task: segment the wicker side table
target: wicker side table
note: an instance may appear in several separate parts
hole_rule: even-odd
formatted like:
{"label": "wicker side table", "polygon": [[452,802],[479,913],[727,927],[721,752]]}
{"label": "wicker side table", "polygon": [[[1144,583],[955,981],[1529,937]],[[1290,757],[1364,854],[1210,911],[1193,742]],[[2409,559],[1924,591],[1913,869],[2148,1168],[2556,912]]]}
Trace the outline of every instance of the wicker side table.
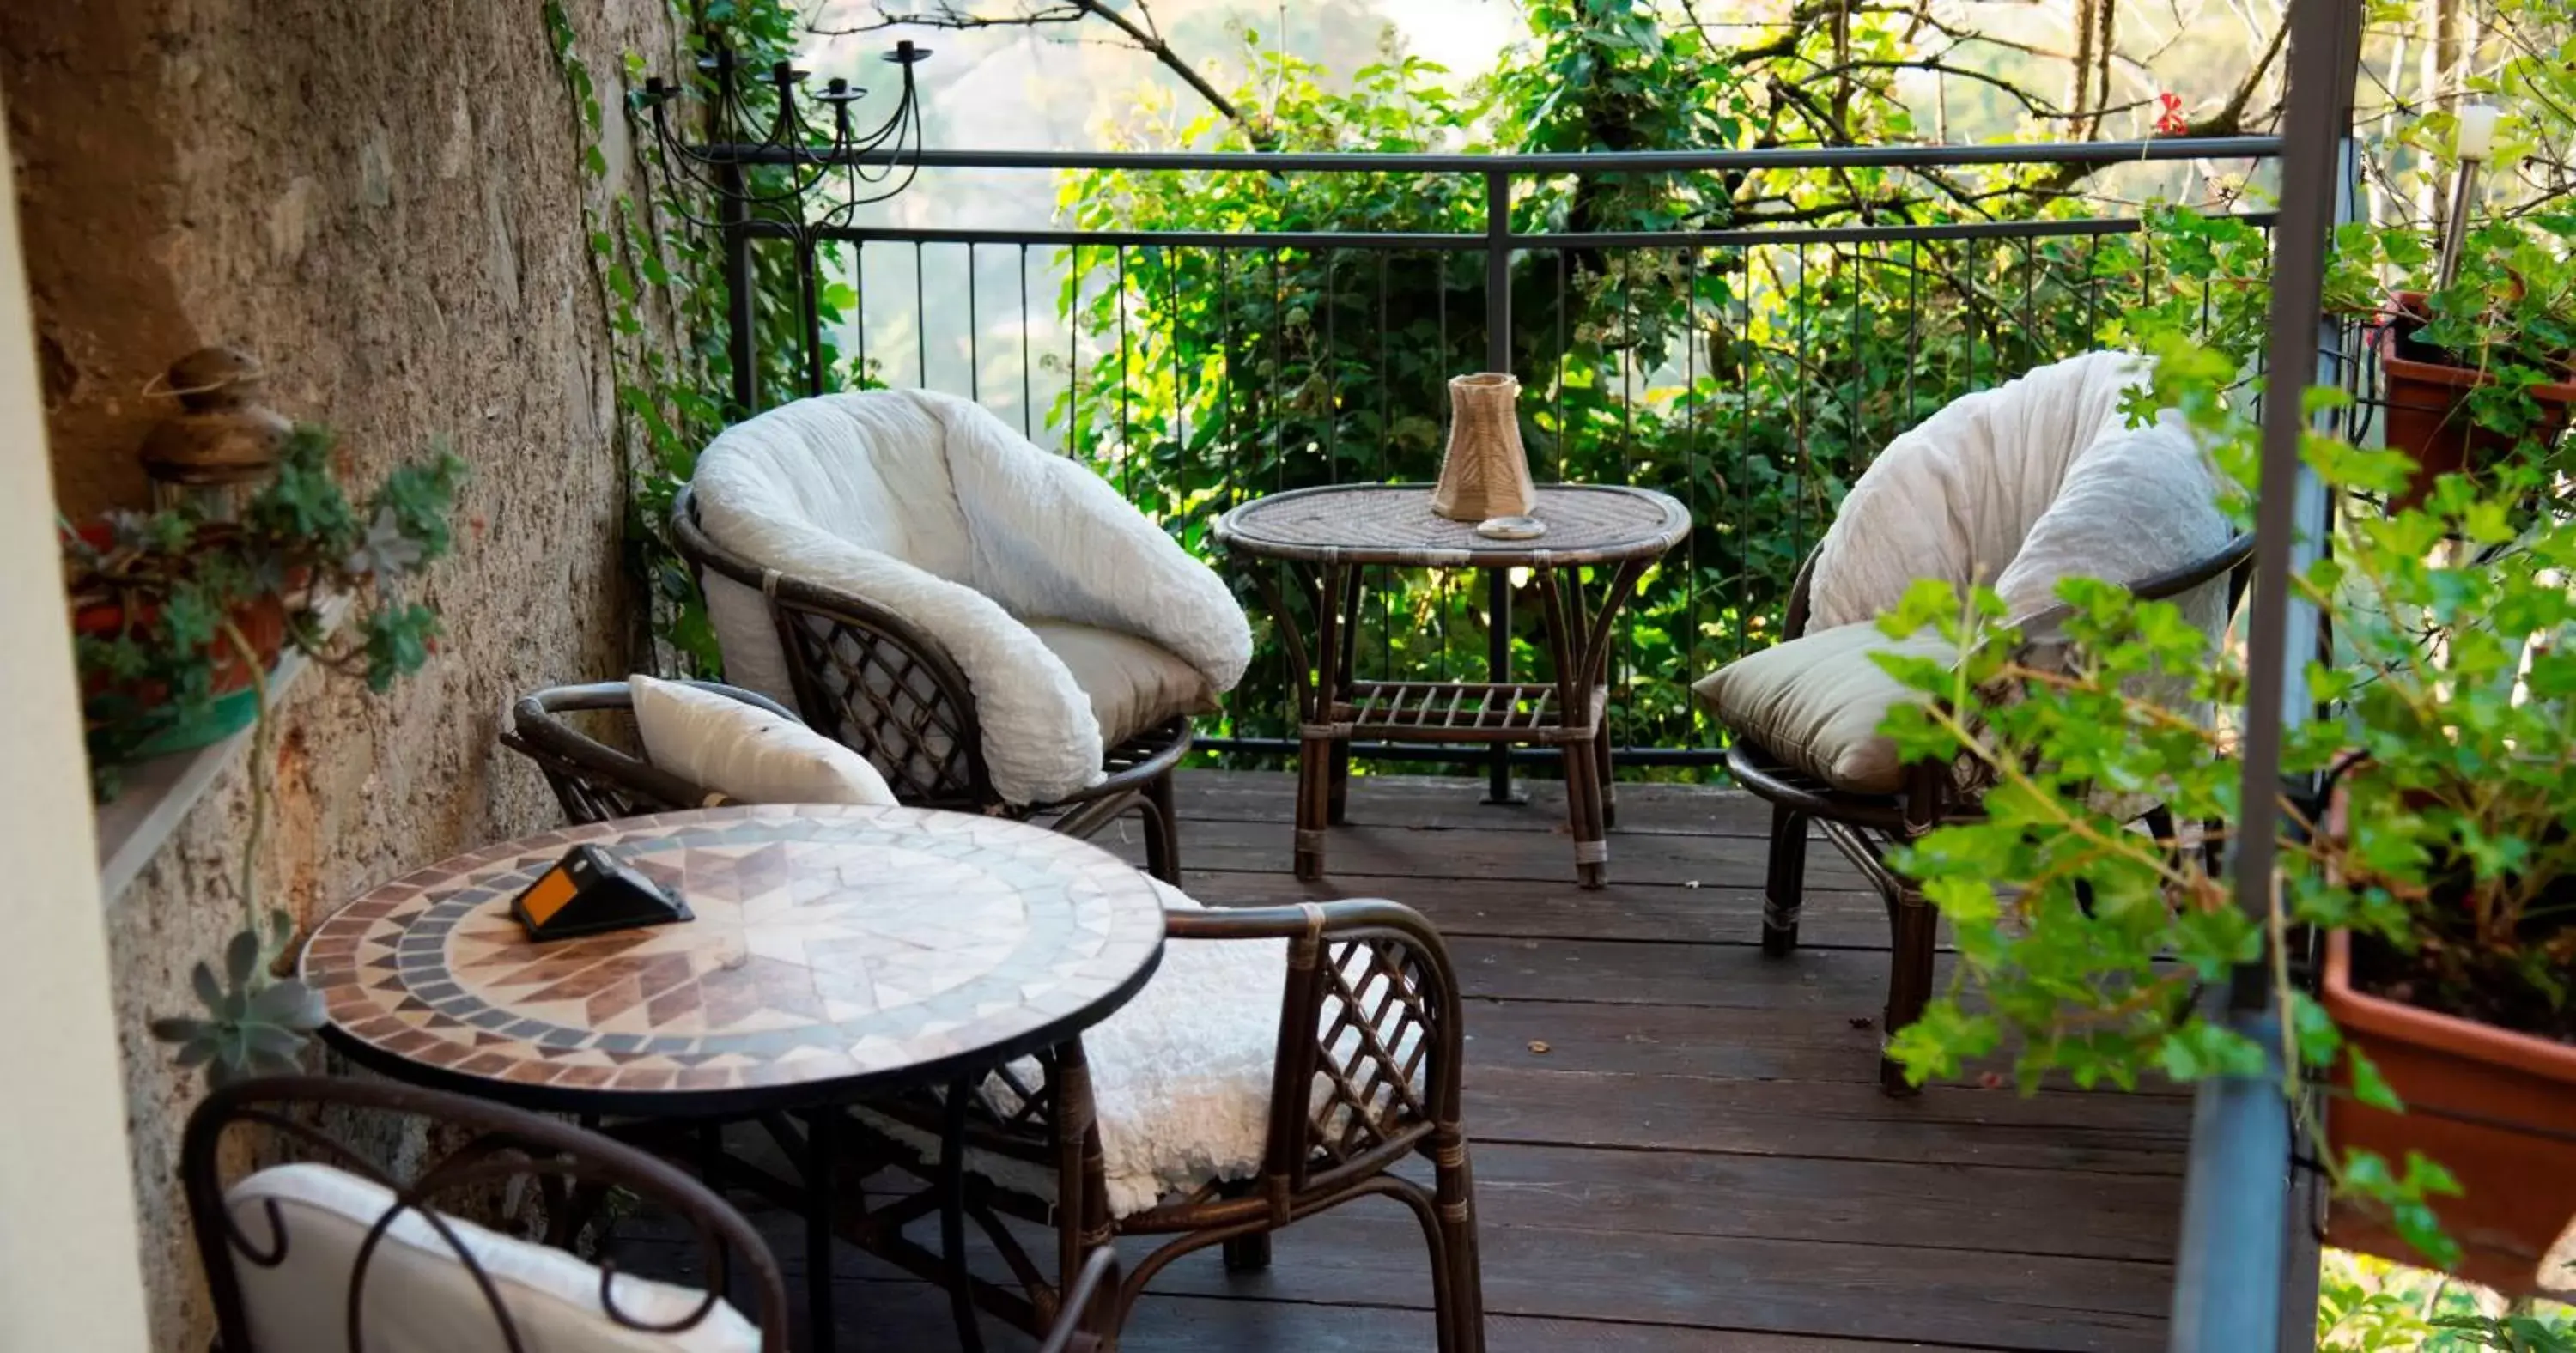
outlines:
{"label": "wicker side table", "polygon": [[[1296,686],[1300,740],[1295,861],[1297,877],[1312,880],[1324,873],[1326,827],[1342,817],[1347,758],[1336,753],[1355,737],[1429,743],[1502,743],[1556,746],[1563,752],[1578,881],[1591,889],[1607,880],[1606,829],[1612,814],[1604,671],[1616,618],[1645,570],[1689,532],[1688,512],[1668,494],[1623,486],[1541,486],[1534,515],[1549,528],[1538,540],[1497,541],[1431,511],[1429,486],[1357,485],[1296,490],[1238,505],[1216,522],[1216,539],[1246,559],[1278,563],[1252,570],[1286,643]],[[1527,683],[1353,680],[1349,659],[1361,610],[1361,569],[1372,565],[1434,569],[1529,569],[1539,586],[1554,680]],[[1577,569],[1599,565],[1608,572],[1606,590],[1588,616]],[[1277,574],[1314,609],[1317,633],[1311,649]]]}

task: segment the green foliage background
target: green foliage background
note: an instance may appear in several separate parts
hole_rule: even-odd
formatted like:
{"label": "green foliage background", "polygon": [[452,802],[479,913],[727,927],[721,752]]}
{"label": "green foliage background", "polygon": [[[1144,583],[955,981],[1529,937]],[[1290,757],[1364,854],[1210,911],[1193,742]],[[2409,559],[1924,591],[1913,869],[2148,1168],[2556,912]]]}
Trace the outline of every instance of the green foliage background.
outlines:
{"label": "green foliage background", "polygon": [[[1524,176],[1513,181],[1511,220],[1518,231],[1762,231],[1757,240],[1697,247],[1523,250],[1511,259],[1510,369],[1523,381],[1523,436],[1540,479],[1653,486],[1690,506],[1697,529],[1643,584],[1614,665],[1614,737],[1632,746],[1712,746],[1686,695],[1691,679],[1776,636],[1789,583],[1852,480],[1884,443],[1950,398],[2114,338],[2125,307],[2203,303],[2165,287],[2156,260],[2130,239],[2047,222],[2118,213],[2038,186],[2033,170],[2000,169],[1932,175],[1870,170]],[[1072,249],[1057,303],[1089,354],[1048,417],[1063,442],[1202,554],[1212,519],[1237,501],[1282,489],[1345,481],[1434,479],[1443,445],[1448,377],[1488,365],[1482,251],[1269,248],[1260,231],[1476,233],[1485,227],[1480,175],[1115,171],[1066,174],[1058,215],[1086,231],[1203,231],[1245,237],[1231,248],[1095,245]],[[1826,59],[1822,27],[1751,61],[1638,3],[1542,0],[1522,7],[1531,35],[1492,76],[1470,82],[1395,51],[1344,80],[1245,38],[1252,72],[1239,103],[1266,109],[1257,126],[1202,120],[1182,139],[1232,150],[1353,151],[1701,149],[1813,142],[1778,113],[1777,74]],[[1365,676],[1435,677],[1483,672],[1488,618],[1481,580],[1390,572],[1374,577],[1359,661]],[[1285,660],[1265,632],[1252,674],[1230,701],[1232,732],[1276,737],[1290,731]],[[1865,145],[1917,139],[1891,84],[1861,80],[1845,91],[1829,137]],[[1825,227],[1897,230],[1977,221],[2033,222],[2023,239],[1813,238]],[[1512,637],[1518,674],[1547,675],[1534,588],[1519,578]],[[1899,50],[1901,16],[1857,20],[1863,50]]]}

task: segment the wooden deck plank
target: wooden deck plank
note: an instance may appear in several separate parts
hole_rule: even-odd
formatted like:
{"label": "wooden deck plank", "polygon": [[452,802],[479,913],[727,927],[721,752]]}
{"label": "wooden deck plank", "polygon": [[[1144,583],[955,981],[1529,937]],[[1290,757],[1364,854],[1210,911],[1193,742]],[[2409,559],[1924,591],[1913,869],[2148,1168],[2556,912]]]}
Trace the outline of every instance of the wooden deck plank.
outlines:
{"label": "wooden deck plank", "polygon": [[[1337,872],[1319,881],[1301,881],[1284,872],[1226,870],[1190,851],[1185,827],[1184,887],[1195,896],[1234,905],[1261,905],[1353,897],[1391,897],[1424,912],[1446,935],[1545,939],[1570,938],[1702,944],[1758,945],[1762,899],[1757,887],[1734,888],[1642,883],[1616,877],[1602,890],[1582,890],[1570,876],[1560,881],[1522,881],[1499,888],[1488,880]],[[1887,948],[1889,931],[1883,904],[1876,894],[1855,889],[1812,888],[1806,894],[1800,932],[1803,948]]]}
{"label": "wooden deck plank", "polygon": [[[1941,1086],[1915,1100],[1889,1100],[1871,1084],[1724,1080],[1675,1076],[1629,1076],[1471,1067],[1467,1071],[1466,1128],[1472,1139],[1651,1150],[1704,1151],[1891,1161],[1937,1166],[1979,1164],[2040,1170],[2163,1175],[2178,1174],[2189,1121],[2188,1100],[2107,1095],[2020,1098],[2010,1091]],[[2069,1206],[2087,1206],[2087,1182],[2068,1177],[2060,1195]]]}
{"label": "wooden deck plank", "polygon": [[1759,1238],[2161,1262],[2173,1252],[2177,1184],[2170,1178],[2103,1176],[2090,1182],[2095,1205],[2076,1215],[2053,1217],[2045,1229],[2031,1225],[2030,1206],[2052,1202],[2059,1181],[2048,1172],[1966,1165],[1932,1169],[1885,1162],[1671,1152],[1530,1147],[1489,1141],[1479,1145],[1473,1160],[1481,1215],[1489,1225]]}
{"label": "wooden deck plank", "polygon": [[[1573,884],[1571,837],[1521,826],[1434,828],[1362,822],[1330,828],[1325,846],[1327,876],[1353,875]],[[1755,837],[1628,833],[1623,828],[1609,833],[1610,878],[1619,882],[1739,889],[1758,896],[1764,878],[1766,842]],[[1291,863],[1290,828],[1283,822],[1207,820],[1185,817],[1181,835],[1185,863],[1196,868],[1287,874]],[[1827,846],[1809,852],[1811,886],[1836,891],[1862,891],[1862,876]]]}
{"label": "wooden deck plank", "polygon": [[[1526,804],[1494,805],[1483,802],[1484,782],[1421,775],[1354,775],[1347,810],[1352,822],[1436,829],[1493,828],[1564,832],[1566,819],[1562,780],[1520,778],[1514,784],[1529,797]],[[1696,784],[1623,782],[1618,787],[1619,833],[1715,835],[1765,839],[1769,830],[1770,806],[1741,791]],[[1293,819],[1295,776],[1290,772],[1182,771],[1177,787],[1189,817],[1201,820],[1289,822]]]}
{"label": "wooden deck plank", "polygon": [[[1503,1225],[1487,1219],[1479,1234],[1486,1305],[1494,1314],[1621,1321],[1849,1338],[1986,1344],[2011,1350],[2139,1350],[2161,1349],[2169,1273],[2159,1264],[1884,1246]],[[1426,1308],[1430,1289],[1419,1228],[1393,1208],[1354,1205],[1310,1219],[1277,1238],[1275,1266],[1260,1275],[1227,1275],[1215,1261],[1176,1263],[1155,1285],[1155,1291],[1215,1296],[1247,1291],[1274,1300]]]}

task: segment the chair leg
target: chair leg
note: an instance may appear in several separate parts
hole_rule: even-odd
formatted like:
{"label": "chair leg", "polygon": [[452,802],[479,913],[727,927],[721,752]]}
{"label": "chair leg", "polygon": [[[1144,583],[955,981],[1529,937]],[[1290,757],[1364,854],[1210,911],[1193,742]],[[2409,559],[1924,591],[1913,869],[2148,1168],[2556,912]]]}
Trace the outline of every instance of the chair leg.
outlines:
{"label": "chair leg", "polygon": [[1482,1353],[1484,1342],[1481,1270],[1473,1211],[1472,1176],[1464,1134],[1454,1129],[1434,1135],[1435,1199],[1441,1243],[1434,1255],[1434,1262],[1447,1264],[1447,1301],[1437,1302],[1443,1348],[1455,1353]]}
{"label": "chair leg", "polygon": [[1327,808],[1327,820],[1329,824],[1340,825],[1347,822],[1347,809],[1351,762],[1350,743],[1346,740],[1335,740],[1330,758],[1330,779]]}
{"label": "chair leg", "polygon": [[1142,801],[1148,870],[1153,877],[1177,888],[1181,882],[1179,832],[1172,774],[1167,772],[1147,784]]}
{"label": "chair leg", "polygon": [[[1882,1036],[1890,1038],[1921,1016],[1930,999],[1937,945],[1938,913],[1917,888],[1905,882],[1891,900],[1890,913],[1892,937],[1891,973],[1887,1005],[1883,1017]],[[1883,1056],[1881,1063],[1882,1091],[1892,1096],[1909,1096],[1920,1092],[1920,1088],[1909,1083],[1898,1063]]]}
{"label": "chair leg", "polygon": [[1797,949],[1809,824],[1807,816],[1780,805],[1774,805],[1766,876],[1762,936],[1763,953],[1771,957],[1785,957]]}
{"label": "chair leg", "polygon": [[1272,1260],[1272,1233],[1264,1231],[1231,1238],[1222,1243],[1223,1266],[1228,1273],[1246,1273],[1263,1271],[1270,1267]]}

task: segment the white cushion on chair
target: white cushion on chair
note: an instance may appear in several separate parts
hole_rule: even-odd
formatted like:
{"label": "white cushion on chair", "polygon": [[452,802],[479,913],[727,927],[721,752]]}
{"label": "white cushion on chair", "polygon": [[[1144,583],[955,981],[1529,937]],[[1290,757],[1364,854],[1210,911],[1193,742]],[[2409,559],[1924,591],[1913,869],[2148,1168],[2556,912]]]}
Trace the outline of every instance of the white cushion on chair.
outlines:
{"label": "white cushion on chair", "polygon": [[1215,713],[1220,707],[1205,676],[1179,657],[1146,640],[1111,630],[1066,622],[1034,621],[1027,627],[1060,660],[1088,700],[1100,728],[1103,747],[1114,747],[1177,716]]}
{"label": "white cushion on chair", "polygon": [[[1267,1142],[1272,1084],[1278,1055],[1278,1019],[1286,986],[1286,939],[1207,940],[1169,939],[1158,970],[1138,997],[1081,1036],[1092,1084],[1110,1213],[1124,1218],[1212,1182],[1245,1179],[1259,1172]],[[1053,1173],[1024,1161],[969,1150],[968,1168],[1005,1186],[1040,1197],[1056,1195]],[[1379,986],[1360,992],[1394,1056],[1413,1058],[1425,1033],[1398,1002],[1384,1001]],[[939,1149],[934,1137],[862,1108],[859,1117],[930,1161]],[[1158,881],[1151,881],[1168,910],[1202,910],[1202,903]],[[1332,1040],[1335,1056],[1347,1059],[1359,1048],[1360,1032],[1345,1028]],[[1356,990],[1367,983],[1367,954],[1352,954],[1344,976]],[[1319,1071],[1309,1106],[1329,1104],[1330,1084]],[[1328,1131],[1347,1123],[1348,1106],[1335,1106],[1323,1116]],[[1040,1068],[1033,1058],[1013,1068],[1025,1083],[1035,1084]],[[1421,1091],[1421,1067],[1416,1066],[1414,1091]]]}
{"label": "white cushion on chair", "polygon": [[[1817,549],[1811,581],[1810,631],[1869,621],[1895,604],[1917,578],[1936,578],[1961,588],[1994,583],[2014,560],[2034,525],[2056,500],[2070,467],[2096,442],[2127,432],[2123,394],[2150,374],[2146,360],[2130,354],[2099,351],[2038,368],[2002,386],[1962,396],[1889,443],[1854,483]],[[2186,435],[2174,429],[2182,452],[2197,457]]]}
{"label": "white cushion on chair", "polygon": [[741,802],[892,805],[896,798],[881,775],[859,754],[793,720],[720,693],[636,674],[628,683],[635,718],[648,762],[697,785]]}
{"label": "white cushion on chair", "polygon": [[[376,1183],[327,1165],[300,1163],[261,1170],[231,1187],[226,1206],[249,1246],[264,1254],[277,1246],[268,1211],[273,1206],[286,1240],[280,1262],[264,1268],[235,1248],[234,1262],[256,1353],[348,1353],[347,1308],[357,1254],[368,1233],[395,1203],[395,1195]],[[452,1217],[446,1225],[493,1283],[527,1353],[747,1353],[760,1347],[760,1331],[721,1300],[690,1330],[661,1335],[620,1325],[602,1306],[602,1270],[564,1252],[507,1237]],[[504,1346],[490,1304],[437,1225],[411,1210],[388,1227],[365,1270],[360,1327],[367,1353],[485,1353]],[[617,1311],[639,1323],[669,1325],[687,1318],[706,1298],[701,1291],[619,1275],[611,1288]]]}
{"label": "white cushion on chair", "polygon": [[[987,768],[997,791],[1015,805],[1057,801],[1101,781],[1105,742],[1090,696],[1027,623],[1050,619],[1137,636],[1191,665],[1215,692],[1231,689],[1250,660],[1250,630],[1226,585],[1087,468],[1036,448],[980,405],[924,391],[874,391],[797,400],[727,430],[702,454],[693,479],[701,524],[716,543],[766,567],[855,595],[899,616],[946,647],[975,691]],[[708,606],[734,682],[788,700],[787,666],[765,600],[753,589],[710,575]]]}
{"label": "white cushion on chair", "polygon": [[1932,635],[1889,640],[1874,624],[1855,624],[1814,632],[1743,657],[1696,683],[1692,689],[1719,721],[1796,769],[1843,791],[1886,795],[1902,788],[1902,768],[1895,743],[1878,732],[1889,710],[1899,703],[1920,703],[1925,697],[1886,672],[1872,657],[1881,653],[1955,660],[1956,648]]}

